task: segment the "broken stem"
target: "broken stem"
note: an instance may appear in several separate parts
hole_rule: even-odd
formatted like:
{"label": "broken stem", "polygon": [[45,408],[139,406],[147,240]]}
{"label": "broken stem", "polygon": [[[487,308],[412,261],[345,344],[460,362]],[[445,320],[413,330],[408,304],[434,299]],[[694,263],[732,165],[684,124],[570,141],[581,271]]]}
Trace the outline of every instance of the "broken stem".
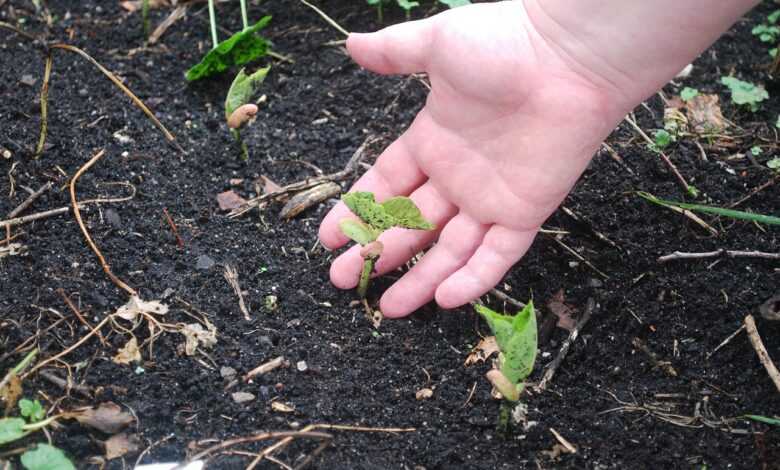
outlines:
{"label": "broken stem", "polygon": [[374,267],[376,259],[374,258],[365,258],[363,264],[363,268],[360,277],[358,285],[357,291],[361,299],[366,297],[368,286],[370,281],[370,277]]}
{"label": "broken stem", "polygon": [[247,11],[246,0],[240,0],[241,14],[242,14],[243,30],[245,31],[249,28],[248,22],[248,16]]}
{"label": "broken stem", "polygon": [[208,0],[208,5],[210,26],[212,39],[213,49],[216,49],[218,45],[218,41],[216,21],[215,15],[214,0]]}
{"label": "broken stem", "polygon": [[43,81],[40,96],[41,118],[41,124],[39,140],[34,156],[35,160],[43,154],[45,141],[47,135],[48,121],[48,104],[49,84],[53,60],[53,56],[50,50],[46,60]]}

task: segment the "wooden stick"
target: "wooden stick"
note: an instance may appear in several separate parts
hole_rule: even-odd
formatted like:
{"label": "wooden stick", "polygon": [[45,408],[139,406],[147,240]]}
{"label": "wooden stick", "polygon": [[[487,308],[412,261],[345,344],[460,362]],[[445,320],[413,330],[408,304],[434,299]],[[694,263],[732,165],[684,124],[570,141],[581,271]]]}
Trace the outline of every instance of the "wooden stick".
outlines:
{"label": "wooden stick", "polygon": [[759,258],[775,260],[780,260],[780,253],[769,253],[757,251],[743,251],[719,249],[711,252],[684,252],[676,251],[670,254],[662,256],[657,259],[658,263],[663,263],[674,260],[695,259],[700,259],[717,257],[723,255],[730,258],[746,257],[747,258]]}
{"label": "wooden stick", "polygon": [[758,356],[760,361],[766,370],[778,391],[780,393],[780,373],[772,361],[761,339],[756,326],[755,321],[752,315],[748,314],[744,320],[746,331],[752,345]]}
{"label": "wooden stick", "polygon": [[593,298],[589,298],[582,316],[578,321],[574,329],[570,332],[569,336],[564,342],[560,349],[558,354],[548,367],[542,379],[536,387],[537,392],[544,391],[555,374],[557,370],[567,355],[570,348],[579,335],[580,331],[585,327],[595,309],[596,304]]}
{"label": "wooden stick", "polygon": [[19,214],[25,210],[36,200],[45,192],[52,188],[52,183],[48,182],[36,191],[29,196],[18,206],[8,214],[8,218],[16,218]]}
{"label": "wooden stick", "polygon": [[112,318],[108,314],[94,329],[71,346],[54,356],[39,363],[23,376],[25,377],[31,374],[37,370],[56,360],[58,360],[76,349],[94,335]]}
{"label": "wooden stick", "polygon": [[46,59],[42,86],[40,94],[41,119],[41,123],[39,139],[34,156],[35,159],[39,158],[42,154],[44,150],[45,140],[47,135],[48,123],[48,103],[49,85],[53,61],[53,56],[50,50]]}
{"label": "wooden stick", "polygon": [[102,149],[78,170],[71,180],[69,187],[73,211],[77,222],[83,233],[88,244],[98,258],[104,271],[114,284],[125,291],[132,296],[137,296],[136,291],[112,273],[111,269],[102,254],[93,241],[82,220],[78,203],[75,191],[75,185],[80,176],[99,160],[106,152]]}
{"label": "wooden stick", "polygon": [[[82,324],[92,331],[94,329],[90,324],[84,317],[75,305],[62,288],[58,288],[56,292],[60,294],[63,299]],[[102,335],[98,330],[97,334],[103,346],[108,346],[105,340]]]}

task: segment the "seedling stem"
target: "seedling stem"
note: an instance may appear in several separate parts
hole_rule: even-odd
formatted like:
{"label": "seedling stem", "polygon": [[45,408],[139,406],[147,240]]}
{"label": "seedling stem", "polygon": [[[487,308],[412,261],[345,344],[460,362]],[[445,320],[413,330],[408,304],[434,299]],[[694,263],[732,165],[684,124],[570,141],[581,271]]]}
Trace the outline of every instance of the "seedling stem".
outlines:
{"label": "seedling stem", "polygon": [[212,48],[216,49],[218,45],[218,41],[216,21],[215,13],[214,0],[208,0],[208,4],[210,25],[213,45]]}
{"label": "seedling stem", "polygon": [[246,0],[240,0],[241,12],[242,13],[243,29],[245,31],[247,30],[249,26],[248,21],[248,16],[247,11]]}

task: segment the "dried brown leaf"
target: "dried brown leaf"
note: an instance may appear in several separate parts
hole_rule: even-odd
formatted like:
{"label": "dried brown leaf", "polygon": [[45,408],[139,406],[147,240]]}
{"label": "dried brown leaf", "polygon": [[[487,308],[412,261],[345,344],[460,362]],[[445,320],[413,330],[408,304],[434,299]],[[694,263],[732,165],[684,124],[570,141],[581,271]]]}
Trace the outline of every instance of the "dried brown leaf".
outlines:
{"label": "dried brown leaf", "polygon": [[282,191],[283,188],[265,175],[261,175],[261,179],[263,183],[263,190],[264,194],[267,194],[275,192]]}
{"label": "dried brown leaf", "polygon": [[16,405],[23,392],[22,383],[21,379],[15,374],[13,374],[5,385],[0,390],[0,398],[5,404],[5,414],[7,415]]}
{"label": "dried brown leaf", "polygon": [[715,133],[720,132],[725,129],[727,125],[720,108],[718,95],[712,94],[699,94],[687,102],[685,106],[690,128],[694,133]]}
{"label": "dried brown leaf", "polygon": [[217,331],[213,324],[207,322],[207,330],[200,323],[195,323],[184,325],[180,331],[181,334],[185,336],[185,340],[184,349],[187,356],[193,356],[200,346],[205,349],[209,349],[217,343]]}
{"label": "dried brown leaf", "polygon": [[113,436],[104,442],[106,459],[110,460],[124,456],[128,454],[135,454],[141,449],[141,441],[138,435],[134,434],[121,433]]}
{"label": "dried brown leaf", "polygon": [[549,299],[547,303],[547,306],[551,313],[558,317],[557,326],[564,329],[571,331],[575,328],[576,322],[573,317],[577,313],[577,309],[571,305],[565,303],[563,288],[561,289]]}
{"label": "dried brown leaf", "polygon": [[289,413],[294,412],[294,407],[284,403],[275,401],[271,403],[271,406],[273,410],[278,412]]}
{"label": "dried brown leaf", "polygon": [[418,401],[424,400],[432,397],[433,395],[433,390],[429,388],[422,388],[416,392],[415,396]]}
{"label": "dried brown leaf", "polygon": [[118,364],[127,365],[133,362],[140,362],[142,358],[138,345],[137,339],[135,337],[131,337],[131,339],[124,345],[112,359],[112,361]]}
{"label": "dried brown leaf", "polygon": [[103,402],[96,407],[86,407],[75,410],[67,414],[68,417],[75,419],[81,424],[98,430],[108,434],[115,434],[123,429],[135,421],[135,419],[130,413],[122,411],[121,407],[112,402]]}
{"label": "dried brown leaf", "polygon": [[482,338],[475,348],[471,351],[464,362],[464,366],[469,366],[477,363],[486,361],[491,356],[499,351],[495,336],[491,336]]}
{"label": "dried brown leaf", "polygon": [[246,203],[246,200],[240,196],[232,190],[228,190],[217,195],[217,199],[219,206],[220,210],[226,211],[235,209],[242,206]]}
{"label": "dried brown leaf", "polygon": [[156,300],[148,301],[143,301],[140,297],[133,295],[126,304],[117,309],[115,315],[132,322],[136,321],[138,316],[144,314],[150,314],[163,315],[167,313],[169,309],[168,306]]}
{"label": "dried brown leaf", "polygon": [[[132,13],[141,10],[142,6],[142,0],[128,0],[120,2],[120,6],[127,11]],[[150,0],[149,5],[150,9],[155,9],[164,7],[168,5],[168,2],[165,0]]]}

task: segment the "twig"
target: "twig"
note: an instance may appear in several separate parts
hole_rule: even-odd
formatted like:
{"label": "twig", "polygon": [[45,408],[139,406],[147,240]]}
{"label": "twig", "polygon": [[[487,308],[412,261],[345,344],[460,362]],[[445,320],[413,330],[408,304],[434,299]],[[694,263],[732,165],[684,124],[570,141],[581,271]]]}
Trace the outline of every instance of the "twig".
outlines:
{"label": "twig", "polygon": [[777,183],[780,179],[780,174],[767,181],[754,189],[748,194],[735,202],[728,205],[727,208],[733,208],[741,204],[754,196],[764,190],[772,186]]}
{"label": "twig", "polygon": [[36,191],[29,196],[18,206],[8,214],[8,218],[11,219],[16,217],[30,206],[36,200],[45,192],[52,188],[52,183],[48,182]]}
{"label": "twig", "polygon": [[234,266],[227,264],[224,267],[224,277],[233,289],[237,296],[239,301],[239,307],[246,321],[251,321],[252,319],[249,311],[245,303],[238,279],[238,274]]}
{"label": "twig", "polygon": [[584,263],[605,279],[609,279],[609,276],[601,271],[586,259],[578,253],[573,249],[557,238],[558,237],[553,236],[552,239],[562,247],[576,258]]}
{"label": "twig", "polygon": [[50,48],[66,50],[75,53],[79,55],[91,63],[107,77],[134,102],[134,104],[142,110],[163,134],[167,140],[177,148],[181,153],[185,153],[184,149],[179,145],[175,138],[157,118],[151,110],[127,87],[110,71],[104,67],[87,53],[80,49],[74,46],[66,44],[54,44]]}
{"label": "twig", "polygon": [[504,301],[511,304],[516,307],[521,309],[525,308],[526,304],[515,299],[495,288],[494,288],[489,291],[490,294],[495,296]]}
{"label": "twig", "polygon": [[180,248],[184,248],[184,242],[180,235],[179,236],[178,230],[174,222],[168,212],[167,208],[163,208],[163,212],[175,238],[176,238],[178,247]]}
{"label": "twig", "polygon": [[66,380],[61,378],[50,371],[46,370],[43,370],[38,374],[42,377],[53,384],[65,390],[74,390],[86,398],[91,399],[93,398],[90,388],[84,385],[76,384],[72,383],[70,379]]}
{"label": "twig", "polygon": [[30,34],[25,32],[6,22],[0,21],[0,28],[6,29],[26,38],[27,39],[35,42],[38,38]]}
{"label": "twig", "polygon": [[576,447],[572,444],[560,434],[553,428],[550,428],[550,431],[567,452],[572,454],[577,453]]}
{"label": "twig", "polygon": [[621,165],[629,174],[634,175],[634,171],[627,165],[623,159],[611,146],[604,142],[602,144],[602,148],[607,151],[611,158]]}
{"label": "twig", "polygon": [[[349,431],[356,432],[376,432],[391,433],[412,432],[416,431],[416,428],[376,428],[342,425],[320,424],[311,424],[303,428],[300,432],[310,432],[317,429]],[[251,470],[264,458],[285,447],[293,440],[293,437],[288,437],[269,447],[263,450],[245,470]]]}
{"label": "twig", "polygon": [[744,251],[720,249],[710,252],[684,252],[676,251],[670,254],[662,256],[657,259],[658,263],[663,263],[674,260],[697,259],[711,258],[723,255],[730,258],[746,257],[747,258],[759,258],[775,260],[780,260],[780,253],[771,253],[756,251]]}
{"label": "twig", "polygon": [[745,324],[743,323],[735,332],[730,335],[717,346],[714,350],[707,354],[706,358],[707,360],[719,350],[735,338],[741,331],[745,329]]}
{"label": "twig", "polygon": [[300,431],[265,432],[249,436],[225,440],[200,452],[199,452],[187,459],[187,461],[173,468],[172,470],[181,470],[186,467],[187,463],[198,460],[215,452],[232,446],[249,442],[257,442],[267,440],[282,438],[312,438],[325,440],[329,441],[333,439],[332,435],[326,433],[305,431]]}
{"label": "twig", "polygon": [[567,355],[570,348],[579,335],[580,331],[585,327],[596,307],[596,303],[593,298],[588,298],[585,310],[572,331],[562,345],[556,358],[550,363],[545,372],[542,379],[535,388],[539,392],[544,391],[554,376],[557,370]]}
{"label": "twig", "polygon": [[165,32],[177,21],[185,16],[188,5],[186,4],[179,5],[170,13],[168,17],[159,24],[151,34],[148,39],[148,44],[152,45],[156,43]]}
{"label": "twig", "polygon": [[[26,216],[0,221],[0,228],[15,226],[43,219],[66,213],[72,210],[73,206],[66,206]],[[86,200],[78,203],[78,208],[81,209],[89,204],[102,203],[125,202],[133,198],[135,194],[124,198],[113,198]]]}
{"label": "twig", "polygon": [[589,231],[600,240],[614,248],[619,249],[616,243],[611,240],[603,234],[595,229],[590,221],[585,219],[577,214],[572,210],[564,206],[560,206],[562,211],[576,222],[582,225],[586,226]]}
{"label": "twig", "polygon": [[351,176],[356,172],[368,146],[375,142],[377,139],[369,136],[358,148],[354,153],[343,170],[331,174],[309,178],[301,181],[284,186],[282,189],[265,194],[248,200],[241,206],[231,211],[227,216],[231,218],[235,218],[249,211],[255,207],[259,207],[267,201],[295,192],[307,189],[318,185],[328,181],[339,181],[347,178]]}
{"label": "twig", "polygon": [[58,354],[39,363],[26,373],[25,377],[54,361],[58,360],[76,349],[94,335],[112,318],[108,314],[95,328],[75,343]]}
{"label": "twig", "polygon": [[648,346],[639,338],[635,337],[632,341],[632,345],[648,356],[654,367],[663,370],[668,375],[672,377],[677,377],[678,375],[677,371],[675,370],[670,361],[662,361],[658,358],[657,354],[650,350]]}
{"label": "twig", "polygon": [[114,284],[125,291],[132,296],[136,296],[137,292],[112,273],[110,267],[100,251],[95,244],[92,239],[82,220],[78,203],[75,191],[75,185],[80,176],[99,160],[105,154],[105,150],[102,149],[78,170],[71,180],[70,185],[70,192],[73,211],[77,222],[83,233],[88,244],[98,258],[102,266],[104,271]]}
{"label": "twig", "polygon": [[329,24],[337,30],[343,34],[348,37],[350,33],[342,27],[325,13],[321,10],[307,1],[305,0],[301,0],[301,2],[308,6],[308,7],[312,9],[319,15]]}
{"label": "twig", "polygon": [[40,157],[44,151],[44,147],[47,134],[48,124],[48,106],[49,84],[53,60],[53,56],[51,51],[49,51],[46,59],[43,80],[40,95],[41,119],[41,123],[39,139],[34,156],[36,159]]}
{"label": "twig", "polygon": [[[688,184],[686,180],[666,154],[659,149],[657,153],[661,156],[662,159],[672,172],[686,194],[692,194],[691,190],[692,186]],[[637,124],[628,114],[624,120],[630,124],[648,144],[653,145],[653,141]]]}
{"label": "twig", "polygon": [[684,209],[673,205],[661,204],[664,207],[668,209],[683,215],[709,232],[714,236],[718,236],[719,232],[714,228],[690,210]]}
{"label": "twig", "polygon": [[133,468],[138,468],[142,459],[154,448],[171,439],[177,435],[174,433],[172,433],[154,442],[141,452],[137,458],[135,464]]}
{"label": "twig", "polygon": [[780,392],[780,373],[772,361],[761,339],[756,326],[755,321],[752,315],[749,314],[745,316],[744,322],[745,328],[751,343],[758,356],[760,361],[765,368],[768,374],[779,392]]}
{"label": "twig", "polygon": [[[62,288],[56,289],[66,303],[82,324],[92,331],[94,329],[84,317]],[[102,335],[98,330],[97,334],[99,338],[102,345],[107,346],[106,340],[105,340]]]}
{"label": "twig", "polygon": [[[250,371],[241,378],[242,382],[247,382],[257,375],[262,375],[286,364],[286,360],[283,356],[279,356],[258,366]],[[225,386],[224,390],[227,391],[238,385],[239,381],[240,380],[234,379]]]}

